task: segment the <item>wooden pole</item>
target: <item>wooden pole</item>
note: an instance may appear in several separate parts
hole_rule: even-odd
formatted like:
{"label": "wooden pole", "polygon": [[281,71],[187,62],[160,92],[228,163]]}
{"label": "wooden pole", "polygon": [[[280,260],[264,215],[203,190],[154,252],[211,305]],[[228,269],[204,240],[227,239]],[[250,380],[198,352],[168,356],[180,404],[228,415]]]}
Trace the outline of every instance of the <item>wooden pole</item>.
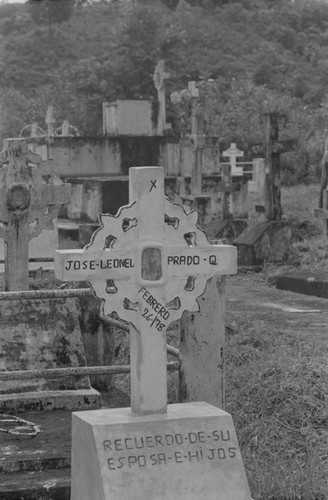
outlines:
{"label": "wooden pole", "polygon": [[266,215],[268,220],[281,220],[282,213],[281,200],[280,173],[280,153],[273,152],[273,145],[278,142],[279,136],[278,117],[278,113],[267,113],[264,117],[264,127],[265,139],[264,143],[266,170],[266,188],[265,190],[266,194],[265,198],[266,206]]}
{"label": "wooden pole", "polygon": [[13,230],[8,233],[8,238],[5,244],[5,290],[8,291],[28,290],[28,276],[29,269],[28,246],[28,222],[25,220],[17,220]]}
{"label": "wooden pole", "polygon": [[222,200],[222,219],[226,219],[231,218],[229,202],[230,197],[231,177],[231,165],[222,165],[222,195],[223,193]]}
{"label": "wooden pole", "polygon": [[327,238],[328,228],[328,195],[327,188],[326,187],[323,191],[323,204],[322,213],[323,231],[323,235],[326,239]]}

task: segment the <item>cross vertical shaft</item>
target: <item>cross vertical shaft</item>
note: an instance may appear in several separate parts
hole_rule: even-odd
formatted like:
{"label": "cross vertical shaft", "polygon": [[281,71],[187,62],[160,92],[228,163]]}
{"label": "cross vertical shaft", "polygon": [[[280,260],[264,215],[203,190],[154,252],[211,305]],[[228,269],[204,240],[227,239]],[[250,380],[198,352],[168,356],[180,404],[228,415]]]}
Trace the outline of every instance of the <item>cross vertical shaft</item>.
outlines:
{"label": "cross vertical shaft", "polygon": [[[138,240],[145,243],[144,251],[147,256],[148,260],[157,260],[156,265],[162,269],[151,277],[144,272],[142,253],[136,266],[141,266],[139,313],[135,326],[130,326],[131,393],[131,408],[133,414],[160,413],[165,413],[167,402],[167,382],[166,327],[159,331],[152,327],[152,323],[144,319],[147,315],[147,300],[153,296],[159,303],[163,302],[160,284],[162,283],[163,270],[163,251],[160,256],[156,251],[164,242],[164,176],[163,169],[156,167],[140,168],[130,168],[130,177],[129,192],[130,202],[138,201],[137,217],[138,223]],[[150,277],[152,281],[143,278]]]}

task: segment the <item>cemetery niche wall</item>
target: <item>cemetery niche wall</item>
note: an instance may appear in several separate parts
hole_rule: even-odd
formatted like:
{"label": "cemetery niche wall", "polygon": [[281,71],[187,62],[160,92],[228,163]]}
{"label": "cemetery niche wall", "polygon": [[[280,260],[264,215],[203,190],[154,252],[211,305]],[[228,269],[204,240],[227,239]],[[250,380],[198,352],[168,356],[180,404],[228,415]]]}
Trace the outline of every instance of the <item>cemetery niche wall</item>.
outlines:
{"label": "cemetery niche wall", "polygon": [[[248,182],[252,177],[252,163],[245,163],[242,168],[250,172],[237,176],[235,171],[230,178],[231,182],[224,186],[220,156],[219,138],[203,136],[202,141],[202,167],[199,180],[195,181],[193,171],[195,146],[191,137],[179,138],[173,135],[105,135],[101,137],[64,137],[60,136],[28,138],[29,148],[41,155],[43,159],[52,158],[59,167],[58,175],[72,185],[71,201],[62,216],[70,220],[85,223],[97,223],[98,213],[116,213],[120,206],[128,202],[128,173],[130,167],[146,165],[153,166],[159,165],[164,168],[165,176],[166,192],[170,199],[183,205],[187,208],[199,208],[201,225],[208,224],[212,219],[219,220],[225,218],[246,219],[249,211],[248,200]],[[12,139],[5,139],[5,146],[9,144]],[[201,186],[195,192],[195,182]],[[197,203],[195,207],[195,195]]]}
{"label": "cemetery niche wall", "polygon": [[209,244],[204,233],[196,227],[197,212],[186,213],[181,206],[170,203],[164,196],[164,173],[161,167],[130,168],[129,181],[130,204],[122,208],[116,216],[101,214],[101,228],[97,230],[90,244],[86,248],[74,251],[57,250],[55,266],[57,277],[62,280],[86,279],[90,281],[98,296],[104,300],[104,314],[115,313],[130,324],[131,393],[131,408],[73,413],[72,426],[72,500],[120,500],[142,500],[178,498],[182,500],[215,499],[250,500],[250,494],[231,415],[205,402],[167,405],[166,342],[166,330],[171,321],[179,319],[185,309],[198,311],[197,299],[203,292],[209,277],[236,273],[236,247]]}

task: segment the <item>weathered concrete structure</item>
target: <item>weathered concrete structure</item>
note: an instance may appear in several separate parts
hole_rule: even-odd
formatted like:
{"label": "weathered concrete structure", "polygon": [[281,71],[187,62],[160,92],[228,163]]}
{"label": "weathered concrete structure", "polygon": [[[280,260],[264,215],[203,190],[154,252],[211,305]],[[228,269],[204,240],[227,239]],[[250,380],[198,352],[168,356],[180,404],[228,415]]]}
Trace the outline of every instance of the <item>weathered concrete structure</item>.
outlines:
{"label": "weathered concrete structure", "polygon": [[[193,207],[195,197],[192,192],[193,143],[187,138],[180,140],[173,136],[111,136],[104,137],[37,137],[28,139],[30,148],[44,158],[52,158],[58,167],[58,175],[72,184],[72,197],[66,213],[61,213],[64,217],[72,220],[88,222],[97,222],[99,213],[116,213],[120,206],[128,203],[128,169],[133,166],[163,166],[165,174],[166,194],[171,200],[182,204],[189,208]],[[249,211],[248,180],[252,180],[252,163],[247,164],[248,172],[242,176],[232,177],[231,186],[225,186],[222,180],[218,138],[205,137],[202,156],[201,192],[198,196],[198,207],[200,211],[201,223],[205,224],[214,219],[222,220],[224,213],[224,193],[228,192],[228,206],[229,218],[247,218]],[[12,139],[7,139],[4,146],[8,146]],[[256,187],[259,182],[255,179]]]}
{"label": "weathered concrete structure", "polygon": [[[0,300],[0,311],[2,319],[0,333],[0,369],[5,372],[22,371],[85,366],[86,360],[78,315],[77,301],[73,298],[41,299],[31,299],[27,296],[26,300]],[[20,412],[59,409],[71,409],[96,408],[101,405],[99,393],[91,388],[88,376],[68,376],[63,378],[30,378],[10,379],[1,381],[0,398],[0,413],[16,413]]]}

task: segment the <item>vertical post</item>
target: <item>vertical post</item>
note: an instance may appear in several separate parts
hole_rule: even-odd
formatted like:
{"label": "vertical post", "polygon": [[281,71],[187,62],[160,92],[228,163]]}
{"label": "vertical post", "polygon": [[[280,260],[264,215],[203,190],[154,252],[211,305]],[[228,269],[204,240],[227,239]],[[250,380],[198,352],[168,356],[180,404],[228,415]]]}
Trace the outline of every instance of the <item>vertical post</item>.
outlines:
{"label": "vertical post", "polygon": [[64,120],[62,124],[61,130],[61,134],[64,138],[65,137],[69,136],[69,122],[68,120]]}
{"label": "vertical post", "polygon": [[[257,158],[253,160],[252,180],[248,182],[248,219],[250,223],[255,222],[266,221],[265,207],[267,206],[266,201],[266,179],[265,162],[263,158]],[[256,204],[264,208],[263,212],[256,212]]]}
{"label": "vertical post", "polygon": [[196,196],[201,194],[202,192],[202,169],[203,153],[203,149],[198,147],[197,146],[194,152],[193,162],[193,166],[191,176],[191,194]]}
{"label": "vertical post", "polygon": [[231,179],[231,166],[229,165],[222,165],[222,194],[223,192],[222,201],[222,218],[225,219],[231,218],[230,207],[230,201]]}
{"label": "vertical post", "polygon": [[47,109],[46,117],[47,131],[47,136],[49,137],[54,135],[55,120],[54,115],[54,109],[52,105],[49,105]]}
{"label": "vertical post", "polygon": [[199,107],[198,102],[199,94],[199,90],[197,89],[194,81],[188,82],[188,87],[191,94],[192,103],[191,126],[191,134],[193,142],[194,152],[193,159],[193,163],[191,177],[191,194],[196,196],[202,194],[202,174],[203,152],[203,145],[202,140],[199,135],[199,129],[198,124],[199,116],[198,118]]}
{"label": "vertical post", "polygon": [[266,215],[268,220],[273,220],[273,192],[272,188],[273,184],[273,175],[272,168],[273,170],[272,161],[272,138],[271,115],[268,113],[264,115],[264,130],[265,138],[264,142],[265,158],[266,170],[265,203]]}
{"label": "vertical post", "polygon": [[185,311],[181,320],[180,358],[181,362],[179,390],[179,402],[204,401],[217,407],[224,408],[225,402],[225,357],[224,353],[225,339],[225,277],[213,277],[208,282],[205,292],[198,300],[200,311],[192,313]]}
{"label": "vertical post", "polygon": [[265,145],[264,143],[265,151],[266,173],[266,214],[268,220],[280,220],[282,215],[281,200],[280,177],[280,160],[279,153],[273,153],[273,143],[278,142],[279,134],[278,117],[277,113],[267,113],[264,117],[265,124],[264,128],[265,136]]}
{"label": "vertical post", "polygon": [[[131,410],[133,414],[165,413],[167,405],[167,373],[166,332],[165,328],[160,332],[154,332],[150,322],[143,321],[141,303],[138,303],[139,312],[135,327],[131,325],[130,330],[131,385]],[[138,242],[150,242],[149,247],[155,246],[162,241],[164,232],[164,173],[161,167],[137,167],[130,169],[129,195],[130,203],[137,200]],[[146,290],[162,304],[161,292],[158,281],[148,281]],[[146,248],[145,251],[150,259],[155,258],[151,253],[152,248]],[[135,266],[140,266],[142,276],[142,262],[138,261]],[[146,286],[140,283],[140,289]]]}
{"label": "vertical post", "polygon": [[5,291],[17,291],[28,290],[28,274],[29,270],[28,243],[28,224],[27,220],[17,220],[15,224],[15,230],[11,230],[8,234],[7,240],[5,243]]}
{"label": "vertical post", "polygon": [[326,187],[323,191],[323,205],[322,212],[323,230],[323,234],[324,238],[327,238],[328,228],[328,192]]}
{"label": "vertical post", "polygon": [[165,94],[165,90],[164,86],[157,90],[159,91],[158,92],[159,117],[158,122],[158,135],[163,135],[164,130],[166,122],[166,107]]}
{"label": "vertical post", "polygon": [[31,137],[33,138],[37,137],[37,126],[38,128],[37,122],[33,122],[31,126]]}
{"label": "vertical post", "polygon": [[154,72],[153,79],[157,91],[158,99],[158,114],[157,135],[163,135],[166,125],[166,107],[165,84],[165,80],[169,78],[170,74],[165,72],[165,60],[160,60],[157,64]]}

